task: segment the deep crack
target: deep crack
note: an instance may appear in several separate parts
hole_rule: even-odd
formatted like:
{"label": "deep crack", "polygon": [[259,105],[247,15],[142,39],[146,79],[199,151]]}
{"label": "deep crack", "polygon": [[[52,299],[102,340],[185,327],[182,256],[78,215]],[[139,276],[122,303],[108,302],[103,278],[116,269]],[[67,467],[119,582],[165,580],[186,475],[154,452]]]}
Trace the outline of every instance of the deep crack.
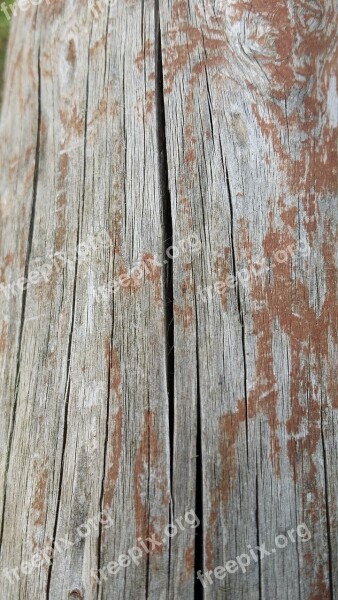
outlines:
{"label": "deep crack", "polygon": [[[160,194],[162,202],[163,228],[163,261],[164,275],[163,282],[166,348],[166,375],[167,383],[170,454],[170,487],[172,491],[173,471],[174,422],[174,346],[173,279],[173,265],[167,253],[173,242],[173,232],[171,202],[169,187],[166,139],[166,131],[163,75],[161,33],[159,11],[159,1],[155,0],[155,93],[158,159]],[[170,567],[171,545],[169,551],[169,562],[168,585],[170,578]],[[171,523],[172,508],[170,505],[168,522]]]}

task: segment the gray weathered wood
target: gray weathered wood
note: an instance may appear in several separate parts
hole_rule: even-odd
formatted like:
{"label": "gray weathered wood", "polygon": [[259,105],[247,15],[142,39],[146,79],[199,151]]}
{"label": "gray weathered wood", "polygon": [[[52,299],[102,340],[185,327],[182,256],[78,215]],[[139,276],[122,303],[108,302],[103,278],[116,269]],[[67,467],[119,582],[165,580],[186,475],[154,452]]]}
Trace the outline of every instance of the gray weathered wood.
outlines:
{"label": "gray weathered wood", "polygon": [[[334,2],[200,0],[123,0],[91,4],[58,0],[20,11],[12,23],[0,133],[2,172],[0,187],[0,310],[1,434],[0,438],[1,596],[4,600],[58,599],[224,599],[332,600],[338,596],[337,561],[337,399],[335,365],[337,328],[335,264],[337,173],[337,7]],[[209,571],[262,544],[273,549],[275,536],[305,523],[312,535],[305,544],[299,539],[259,561],[203,589],[196,577],[197,570]],[[78,527],[107,510],[113,527],[101,525],[45,564],[11,584],[2,570],[16,568],[55,541],[78,538]],[[163,546],[98,584],[93,573],[153,534]],[[170,540],[162,531],[193,509],[201,522],[197,528],[187,526]],[[42,266],[44,278],[20,287],[17,280],[29,277]],[[124,286],[113,292],[113,281],[125,274]],[[167,260],[172,244],[176,258]]]}

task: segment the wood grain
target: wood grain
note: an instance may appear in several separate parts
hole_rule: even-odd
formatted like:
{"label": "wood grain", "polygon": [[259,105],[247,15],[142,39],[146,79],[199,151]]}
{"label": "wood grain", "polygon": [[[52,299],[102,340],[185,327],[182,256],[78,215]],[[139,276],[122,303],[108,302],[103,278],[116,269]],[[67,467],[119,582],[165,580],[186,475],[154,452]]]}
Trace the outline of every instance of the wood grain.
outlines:
{"label": "wood grain", "polygon": [[[1,586],[3,599],[169,599],[332,600],[338,596],[337,561],[337,394],[335,368],[337,352],[336,270],[337,124],[337,5],[331,0],[316,1],[138,0],[85,3],[58,0],[19,12],[12,22],[0,132],[2,163],[0,253],[1,491]],[[209,571],[264,543],[271,550],[276,535],[285,533],[305,522],[312,536],[305,544],[300,539],[277,552],[204,588],[196,578],[197,570]],[[152,535],[163,545],[98,584],[94,573]],[[66,536],[78,541],[11,584],[2,570],[15,568]],[[170,539],[163,530],[193,509],[201,525],[185,527]],[[108,513],[112,527],[101,524],[78,540],[78,528],[104,511]],[[45,264],[45,278],[25,286],[16,284]],[[113,284],[120,276],[125,283],[114,293]]]}

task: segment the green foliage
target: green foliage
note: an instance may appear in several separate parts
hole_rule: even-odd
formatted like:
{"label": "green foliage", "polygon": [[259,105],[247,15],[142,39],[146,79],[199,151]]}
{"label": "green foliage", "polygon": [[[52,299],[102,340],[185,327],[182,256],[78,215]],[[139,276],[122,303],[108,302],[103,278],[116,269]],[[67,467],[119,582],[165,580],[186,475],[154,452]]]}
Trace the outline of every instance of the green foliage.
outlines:
{"label": "green foliage", "polygon": [[[1,98],[1,94],[3,79],[3,72],[5,60],[5,55],[9,32],[10,22],[6,17],[6,15],[0,9],[0,100]],[[5,4],[8,6],[13,3],[13,0],[0,0],[0,7],[3,1],[5,1]]]}

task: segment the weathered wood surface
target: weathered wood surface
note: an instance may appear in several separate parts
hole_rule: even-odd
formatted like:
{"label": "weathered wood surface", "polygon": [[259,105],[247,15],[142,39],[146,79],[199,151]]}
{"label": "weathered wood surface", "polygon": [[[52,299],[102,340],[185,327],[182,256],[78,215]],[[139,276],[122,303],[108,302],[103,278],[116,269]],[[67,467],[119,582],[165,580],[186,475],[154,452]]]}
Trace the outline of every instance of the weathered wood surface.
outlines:
{"label": "weathered wood surface", "polygon": [[[337,332],[335,281],[337,126],[336,34],[337,6],[333,0],[312,1],[154,0],[116,0],[93,11],[85,2],[57,1],[22,11],[13,19],[0,132],[1,156],[1,345],[1,598],[12,600],[83,598],[220,599],[332,600],[338,597],[337,557],[337,396],[334,354]],[[305,544],[301,539],[270,555],[204,589],[196,578],[197,570],[210,570],[263,543],[271,550],[275,536],[296,527],[305,522],[312,536]],[[108,511],[113,526],[93,528],[82,540],[54,556],[52,564],[44,564],[10,583],[3,570],[17,567],[54,540],[76,539],[77,528],[102,511]],[[97,585],[92,573],[152,535],[165,541],[161,547]],[[166,540],[162,529],[193,508],[201,522]],[[10,290],[7,285],[27,277],[44,264],[44,280]],[[112,282],[124,273],[126,285],[113,294]],[[171,244],[180,249],[167,265],[166,250]],[[142,278],[129,270],[139,261]],[[112,244],[103,243],[103,231],[108,232]]]}

